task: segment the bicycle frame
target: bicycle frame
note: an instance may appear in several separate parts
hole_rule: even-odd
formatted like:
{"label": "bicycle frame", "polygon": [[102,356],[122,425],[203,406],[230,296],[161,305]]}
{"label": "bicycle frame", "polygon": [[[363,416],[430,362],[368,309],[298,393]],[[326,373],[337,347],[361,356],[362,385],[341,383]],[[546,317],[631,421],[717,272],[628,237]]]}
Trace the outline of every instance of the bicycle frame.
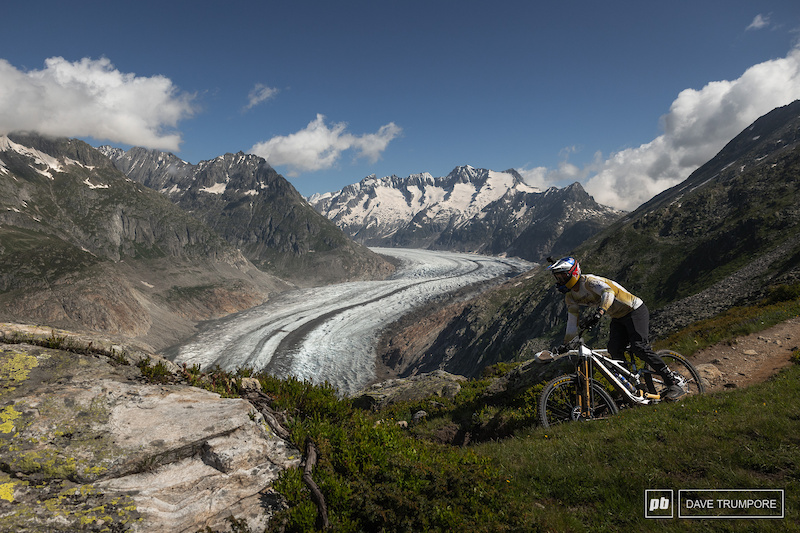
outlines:
{"label": "bicycle frame", "polygon": [[[588,415],[587,409],[590,404],[591,389],[590,385],[595,373],[599,372],[609,383],[629,401],[634,404],[645,405],[661,401],[661,395],[650,393],[642,382],[642,376],[654,373],[645,369],[638,369],[634,366],[632,371],[627,368],[624,361],[618,361],[607,356],[607,350],[594,350],[585,345],[583,339],[578,338],[579,345],[577,349],[570,350],[566,356],[570,358],[577,357],[576,372],[580,382],[578,403],[583,417]],[[635,393],[629,390],[615,374],[616,373],[624,377],[635,389]]]}
{"label": "bicycle frame", "polygon": [[[606,418],[617,413],[621,404],[636,405],[647,405],[671,400],[671,395],[661,396],[666,392],[677,392],[673,384],[682,388],[682,394],[673,395],[676,399],[685,394],[703,394],[704,388],[700,374],[683,356],[670,350],[662,350],[655,353],[660,357],[671,362],[673,369],[666,368],[667,376],[654,371],[645,361],[638,365],[635,356],[630,361],[613,359],[605,349],[593,350],[583,342],[583,328],[566,346],[566,357],[574,367],[573,373],[564,373],[553,378],[545,385],[539,400],[539,415],[541,424],[546,427],[563,422]],[[536,360],[543,363],[553,360],[553,352],[545,350],[536,354]],[[611,394],[611,389],[619,394]]]}

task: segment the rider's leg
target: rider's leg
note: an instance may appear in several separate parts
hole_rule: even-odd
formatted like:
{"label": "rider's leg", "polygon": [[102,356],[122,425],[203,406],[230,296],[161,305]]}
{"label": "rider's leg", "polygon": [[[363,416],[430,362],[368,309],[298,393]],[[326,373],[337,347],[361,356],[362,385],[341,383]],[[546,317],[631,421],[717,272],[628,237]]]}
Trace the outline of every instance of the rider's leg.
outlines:
{"label": "rider's leg", "polygon": [[673,374],[663,360],[652,348],[649,342],[649,311],[644,303],[640,307],[630,313],[626,318],[630,317],[630,323],[632,327],[630,334],[632,351],[651,366],[655,372],[662,377],[667,390],[662,392],[662,396],[670,400],[676,400],[686,392],[677,384]]}
{"label": "rider's leg", "polygon": [[618,351],[621,355],[629,342],[632,353],[647,363],[657,373],[663,378],[666,385],[670,386],[674,384],[674,380],[669,369],[663,360],[652,348],[649,342],[649,311],[644,303],[625,316],[611,321],[608,351],[613,358],[618,358],[614,352]]}
{"label": "rider's leg", "polygon": [[621,319],[612,319],[609,326],[609,338],[607,348],[609,355],[613,359],[623,361],[625,360],[624,353],[629,343],[629,334],[627,328]]}

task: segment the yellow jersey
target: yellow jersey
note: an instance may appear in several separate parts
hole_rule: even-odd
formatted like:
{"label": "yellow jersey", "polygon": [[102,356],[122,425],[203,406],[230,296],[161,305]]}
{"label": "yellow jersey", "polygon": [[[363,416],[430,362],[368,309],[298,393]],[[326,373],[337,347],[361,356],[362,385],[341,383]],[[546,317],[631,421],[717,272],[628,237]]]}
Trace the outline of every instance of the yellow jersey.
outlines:
{"label": "yellow jersey", "polygon": [[582,306],[596,305],[612,318],[621,318],[643,304],[642,300],[631,293],[615,281],[595,275],[582,275],[575,287],[566,293],[565,298],[568,314],[568,319],[565,338],[565,342],[574,338],[578,330],[579,307]]}

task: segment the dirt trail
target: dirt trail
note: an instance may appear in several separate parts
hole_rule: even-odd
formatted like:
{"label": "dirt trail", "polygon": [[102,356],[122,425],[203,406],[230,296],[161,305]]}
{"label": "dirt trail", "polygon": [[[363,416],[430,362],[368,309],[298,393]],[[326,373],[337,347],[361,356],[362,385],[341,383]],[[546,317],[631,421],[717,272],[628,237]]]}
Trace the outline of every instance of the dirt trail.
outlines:
{"label": "dirt trail", "polygon": [[[763,331],[739,338],[730,343],[721,343],[704,349],[694,354],[689,360],[705,373],[711,384],[711,391],[733,388],[739,388],[762,382],[774,375],[783,368],[791,364],[790,359],[792,353],[800,348],[800,317],[795,317]],[[713,365],[719,373],[712,368],[703,365]]]}

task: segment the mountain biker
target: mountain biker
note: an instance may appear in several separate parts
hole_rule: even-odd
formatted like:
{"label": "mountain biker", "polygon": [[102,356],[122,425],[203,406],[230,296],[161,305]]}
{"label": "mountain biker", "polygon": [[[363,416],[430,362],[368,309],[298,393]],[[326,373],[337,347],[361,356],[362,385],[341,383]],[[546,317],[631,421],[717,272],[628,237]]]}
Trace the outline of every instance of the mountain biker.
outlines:
{"label": "mountain biker", "polygon": [[676,382],[675,377],[661,358],[652,349],[649,342],[649,311],[643,301],[612,280],[589,274],[581,274],[579,263],[572,257],[564,257],[548,267],[557,281],[556,288],[565,295],[568,317],[564,344],[558,348],[559,354],[567,350],[566,344],[578,334],[579,306],[598,305],[596,312],[581,327],[592,327],[607,313],[611,318],[609,337],[607,348],[610,356],[618,360],[624,360],[624,353],[629,343],[633,353],[652,367],[663,379],[667,389],[661,396],[669,400],[678,400],[685,392]]}

